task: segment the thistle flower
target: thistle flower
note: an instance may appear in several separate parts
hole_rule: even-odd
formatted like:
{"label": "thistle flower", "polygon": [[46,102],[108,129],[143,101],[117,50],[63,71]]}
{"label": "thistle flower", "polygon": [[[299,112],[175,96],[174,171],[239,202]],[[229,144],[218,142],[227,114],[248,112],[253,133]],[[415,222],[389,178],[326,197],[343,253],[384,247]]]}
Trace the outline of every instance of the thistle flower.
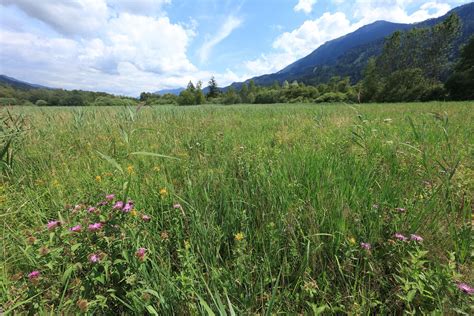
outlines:
{"label": "thistle flower", "polygon": [[98,254],[92,253],[94,254],[90,254],[89,257],[89,262],[94,263],[96,263],[100,261],[100,256]]}
{"label": "thistle flower", "polygon": [[122,209],[124,206],[124,202],[122,201],[117,201],[113,207],[113,209]]}
{"label": "thistle flower", "polygon": [[409,239],[402,234],[400,233],[395,233],[394,236],[397,239],[401,241],[406,241]]}
{"label": "thistle flower", "polygon": [[69,230],[73,232],[80,232],[82,229],[81,225],[77,225],[72,227],[69,229]]}
{"label": "thistle flower", "polygon": [[49,230],[51,230],[59,226],[60,226],[61,223],[59,221],[55,220],[51,221],[50,220],[47,224],[48,231]]}
{"label": "thistle flower", "polygon": [[366,250],[371,250],[371,244],[369,243],[361,242],[360,244],[361,248],[365,249]]}
{"label": "thistle flower", "polygon": [[89,207],[88,210],[89,213],[92,213],[96,211],[97,209],[94,207]]}
{"label": "thistle flower", "polygon": [[141,261],[144,261],[146,253],[147,253],[147,249],[142,247],[138,249],[135,254],[137,258]]}
{"label": "thistle flower", "polygon": [[96,231],[100,230],[103,226],[103,224],[99,222],[98,223],[90,224],[88,227],[89,231]]}
{"label": "thistle flower", "polygon": [[124,212],[129,212],[133,207],[133,201],[128,201],[124,206],[122,210]]}
{"label": "thistle flower", "polygon": [[40,276],[41,273],[37,270],[35,270],[28,274],[28,277],[31,282],[32,281],[37,280]]}
{"label": "thistle flower", "polygon": [[114,199],[115,198],[115,194],[110,194],[106,195],[106,200],[109,200],[110,201]]}
{"label": "thistle flower", "polygon": [[469,285],[465,283],[457,283],[457,285],[458,289],[467,294],[470,295],[474,294],[474,288]]}
{"label": "thistle flower", "polygon": [[411,233],[410,238],[412,241],[421,242],[423,241],[423,238],[420,236],[416,234],[412,234]]}
{"label": "thistle flower", "polygon": [[108,204],[108,201],[100,201],[102,202],[98,202],[97,205],[98,206],[104,206]]}
{"label": "thistle flower", "polygon": [[148,215],[142,215],[142,219],[144,222],[148,222],[151,221],[151,217]]}

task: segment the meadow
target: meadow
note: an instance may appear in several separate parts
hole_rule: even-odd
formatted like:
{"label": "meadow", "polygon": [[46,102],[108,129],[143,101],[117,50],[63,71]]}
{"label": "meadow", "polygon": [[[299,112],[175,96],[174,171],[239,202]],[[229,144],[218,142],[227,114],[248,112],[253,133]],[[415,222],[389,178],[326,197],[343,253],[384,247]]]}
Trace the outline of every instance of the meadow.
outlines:
{"label": "meadow", "polygon": [[121,107],[17,107],[0,110],[2,120],[1,143],[9,148],[1,153],[0,309],[5,313],[54,314],[58,313],[182,315],[367,314],[472,314],[474,310],[473,239],[474,145],[474,102],[434,102],[430,103],[349,105],[345,104],[210,105],[187,107],[168,106],[133,108]]}

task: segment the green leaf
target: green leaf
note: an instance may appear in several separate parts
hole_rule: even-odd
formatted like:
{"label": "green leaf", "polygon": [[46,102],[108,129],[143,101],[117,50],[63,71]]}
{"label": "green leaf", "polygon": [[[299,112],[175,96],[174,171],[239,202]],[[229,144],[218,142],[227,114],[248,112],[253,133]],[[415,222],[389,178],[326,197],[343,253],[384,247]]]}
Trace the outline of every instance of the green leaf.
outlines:
{"label": "green leaf", "polygon": [[155,153],[147,152],[133,152],[129,154],[132,155],[134,155],[149,156],[161,158],[164,158],[177,160],[181,160],[181,159],[174,157],[169,156]]}
{"label": "green leaf", "polygon": [[149,313],[153,315],[159,315],[156,310],[155,310],[153,306],[149,305],[147,305],[146,308]]}
{"label": "green leaf", "polygon": [[61,281],[63,284],[67,282],[65,281],[68,281],[72,273],[75,269],[75,266],[73,265],[69,267],[68,267],[65,272],[64,272],[62,277],[61,280]]}
{"label": "green leaf", "polygon": [[124,174],[124,172],[122,168],[117,162],[116,160],[109,156],[102,153],[98,151],[96,151],[98,154],[110,164],[113,166],[123,174]]}

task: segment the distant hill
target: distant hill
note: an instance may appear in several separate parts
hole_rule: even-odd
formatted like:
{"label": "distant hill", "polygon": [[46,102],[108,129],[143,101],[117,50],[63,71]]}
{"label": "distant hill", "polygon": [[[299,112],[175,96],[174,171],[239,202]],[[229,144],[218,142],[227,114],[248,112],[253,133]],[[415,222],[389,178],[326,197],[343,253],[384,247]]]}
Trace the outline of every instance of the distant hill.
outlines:
{"label": "distant hill", "polygon": [[[385,38],[398,30],[407,30],[418,27],[429,27],[441,22],[454,12],[458,14],[462,22],[461,34],[454,44],[454,52],[450,57],[452,61],[457,57],[460,47],[474,32],[474,3],[470,3],[456,8],[441,17],[413,24],[403,24],[384,21],[378,21],[362,27],[351,33],[325,43],[311,53],[275,73],[255,77],[245,81],[254,80],[257,85],[270,85],[277,80],[280,84],[286,80],[290,82],[295,80],[309,84],[315,84],[327,82],[334,76],[350,76],[353,82],[359,81],[370,57],[379,55],[383,48]],[[232,87],[239,88],[243,83],[232,83]]]}
{"label": "distant hill", "polygon": [[30,83],[19,80],[5,75],[0,75],[0,85],[8,85],[18,89],[51,89],[51,88],[40,85]]}
{"label": "distant hill", "polygon": [[155,94],[161,95],[168,94],[179,95],[181,91],[185,90],[185,88],[177,88],[173,89],[163,89],[152,93]]}

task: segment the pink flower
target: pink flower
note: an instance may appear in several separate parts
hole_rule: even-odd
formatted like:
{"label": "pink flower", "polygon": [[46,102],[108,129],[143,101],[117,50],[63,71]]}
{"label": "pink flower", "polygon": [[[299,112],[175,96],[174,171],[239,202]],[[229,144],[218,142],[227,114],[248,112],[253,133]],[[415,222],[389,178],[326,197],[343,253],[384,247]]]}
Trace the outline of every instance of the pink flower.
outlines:
{"label": "pink flower", "polygon": [[183,207],[178,203],[174,204],[173,207],[175,209],[179,209]]}
{"label": "pink flower", "polygon": [[361,242],[360,244],[361,248],[362,248],[366,250],[371,250],[371,245],[372,244],[368,243]]}
{"label": "pink flower", "polygon": [[394,236],[397,239],[401,241],[406,241],[409,239],[402,234],[400,233],[395,233]]}
{"label": "pink flower", "polygon": [[457,283],[457,287],[463,292],[469,295],[470,295],[474,294],[474,288],[465,283]]}
{"label": "pink flower", "polygon": [[423,238],[420,236],[416,234],[411,234],[410,238],[412,241],[421,242],[423,241]]}
{"label": "pink flower", "polygon": [[77,225],[72,227],[71,226],[70,231],[75,232],[80,232],[82,229],[81,225]]}
{"label": "pink flower", "polygon": [[395,210],[401,213],[404,213],[406,210],[406,208],[398,207],[396,208],[395,209]]}
{"label": "pink flower", "polygon": [[107,196],[106,194],[106,199],[110,201],[114,199],[115,198],[115,194],[108,194]]}
{"label": "pink flower", "polygon": [[100,261],[100,256],[97,254],[93,254],[89,255],[89,261],[92,263],[96,263]]}
{"label": "pink flower", "polygon": [[35,280],[39,278],[40,276],[40,272],[36,270],[28,274],[28,278],[31,280]]}
{"label": "pink flower", "polygon": [[142,215],[142,220],[146,222],[147,222],[151,221],[151,217],[147,215]]}
{"label": "pink flower", "polygon": [[59,226],[60,226],[61,223],[59,221],[55,220],[53,221],[49,221],[47,225],[48,230],[51,230]]}
{"label": "pink flower", "polygon": [[145,254],[146,256],[147,249],[142,247],[143,248],[139,248],[136,252],[135,254],[141,262],[142,261],[145,259]]}
{"label": "pink flower", "polygon": [[124,202],[122,201],[117,201],[113,207],[113,209],[122,209],[124,206]]}
{"label": "pink flower", "polygon": [[98,223],[90,224],[88,227],[89,231],[95,231],[100,230],[103,226],[103,224],[99,222]]}
{"label": "pink flower", "polygon": [[97,209],[94,207],[89,207],[88,210],[88,212],[92,213],[96,211]]}
{"label": "pink flower", "polygon": [[98,203],[97,206],[104,206],[108,204],[108,201],[102,201]]}
{"label": "pink flower", "polygon": [[128,201],[125,205],[122,210],[124,212],[130,212],[128,211],[132,210],[133,206],[133,201]]}

